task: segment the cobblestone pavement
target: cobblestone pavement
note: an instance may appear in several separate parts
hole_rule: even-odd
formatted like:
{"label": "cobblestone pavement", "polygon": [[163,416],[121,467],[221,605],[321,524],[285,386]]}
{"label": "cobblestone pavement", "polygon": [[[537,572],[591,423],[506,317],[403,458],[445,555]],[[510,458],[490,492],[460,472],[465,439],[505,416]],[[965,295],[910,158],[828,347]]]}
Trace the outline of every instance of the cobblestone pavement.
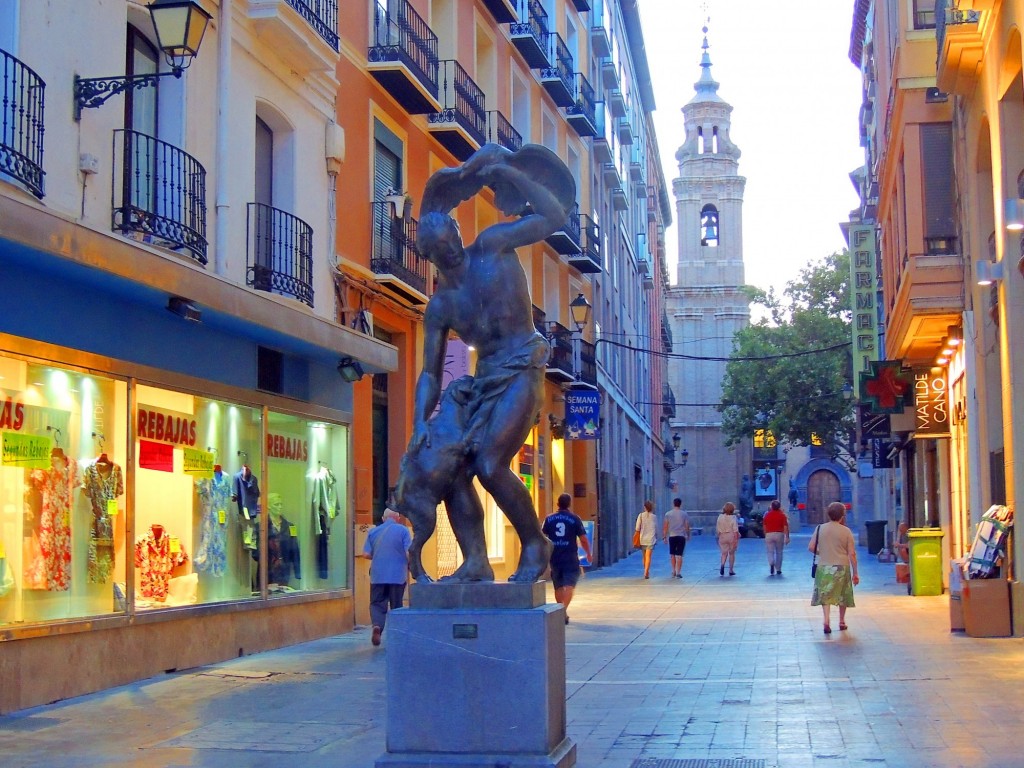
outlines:
{"label": "cobblestone pavement", "polygon": [[[671,579],[666,546],[657,547],[650,581],[642,579],[638,553],[581,580],[567,630],[568,731],[577,744],[579,768],[756,768],[954,766],[1024,767],[1024,646],[1019,639],[976,639],[950,632],[947,597],[911,597],[895,582],[892,564],[880,564],[860,547],[862,582],[848,616],[849,630],[823,635],[820,609],[811,607],[807,531],[787,548],[783,576],[769,576],[762,540],[742,541],[735,576],[719,577],[717,550],[711,536],[693,537],[680,579]],[[383,685],[387,645],[373,649],[366,627],[353,633],[153,679],[0,718],[0,767],[43,766],[214,766],[371,768],[385,747]]]}

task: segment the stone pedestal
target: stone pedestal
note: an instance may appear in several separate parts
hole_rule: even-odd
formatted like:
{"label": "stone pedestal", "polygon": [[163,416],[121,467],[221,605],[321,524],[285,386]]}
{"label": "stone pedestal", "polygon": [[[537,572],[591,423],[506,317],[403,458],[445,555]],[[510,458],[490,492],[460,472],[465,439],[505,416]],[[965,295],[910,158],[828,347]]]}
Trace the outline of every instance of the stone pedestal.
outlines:
{"label": "stone pedestal", "polygon": [[376,760],[377,768],[426,768],[431,765],[464,768],[570,768],[576,764],[576,746],[566,735],[565,634],[564,614],[560,606],[545,604],[544,584],[413,584],[410,591],[410,608],[389,612],[386,637],[387,667],[387,751]]}

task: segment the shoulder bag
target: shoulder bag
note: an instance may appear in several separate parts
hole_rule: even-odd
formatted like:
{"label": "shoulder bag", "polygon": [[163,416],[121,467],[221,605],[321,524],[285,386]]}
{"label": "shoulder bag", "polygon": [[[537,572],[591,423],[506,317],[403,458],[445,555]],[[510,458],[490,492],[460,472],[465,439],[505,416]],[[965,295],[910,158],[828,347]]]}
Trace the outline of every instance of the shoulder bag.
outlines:
{"label": "shoulder bag", "polygon": [[814,544],[811,571],[812,578],[816,577],[817,565],[816,561],[818,549],[818,537],[820,530],[820,525],[815,529],[814,538]]}

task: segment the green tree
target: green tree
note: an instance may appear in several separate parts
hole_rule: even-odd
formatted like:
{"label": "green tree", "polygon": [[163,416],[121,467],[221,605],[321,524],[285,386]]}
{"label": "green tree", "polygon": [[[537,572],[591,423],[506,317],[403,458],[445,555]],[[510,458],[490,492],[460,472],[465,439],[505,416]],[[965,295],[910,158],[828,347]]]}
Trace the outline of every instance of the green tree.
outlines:
{"label": "green tree", "polygon": [[732,356],[726,368],[720,410],[728,446],[751,440],[756,429],[770,430],[778,442],[797,446],[819,443],[836,458],[852,458],[855,424],[852,402],[844,394],[844,387],[850,380],[851,309],[849,299],[849,253],[844,251],[807,265],[785,288],[781,297],[772,290],[748,289],[754,307],[762,307],[764,316],[735,335]]}

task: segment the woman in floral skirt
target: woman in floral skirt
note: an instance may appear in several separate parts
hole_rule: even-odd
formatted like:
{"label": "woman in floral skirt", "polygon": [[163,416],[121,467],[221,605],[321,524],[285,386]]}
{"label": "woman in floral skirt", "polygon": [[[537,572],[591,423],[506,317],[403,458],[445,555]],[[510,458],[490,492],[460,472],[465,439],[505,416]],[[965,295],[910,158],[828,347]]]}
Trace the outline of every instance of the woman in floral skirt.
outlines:
{"label": "woman in floral skirt", "polygon": [[833,604],[839,607],[839,630],[847,630],[845,619],[846,609],[855,605],[853,587],[859,583],[857,559],[853,534],[845,524],[846,512],[845,505],[840,502],[832,502],[827,509],[828,522],[818,526],[811,538],[808,549],[817,553],[818,562],[811,602],[815,606],[820,605],[823,610],[823,630],[826,635],[831,633],[830,618],[830,609]]}

